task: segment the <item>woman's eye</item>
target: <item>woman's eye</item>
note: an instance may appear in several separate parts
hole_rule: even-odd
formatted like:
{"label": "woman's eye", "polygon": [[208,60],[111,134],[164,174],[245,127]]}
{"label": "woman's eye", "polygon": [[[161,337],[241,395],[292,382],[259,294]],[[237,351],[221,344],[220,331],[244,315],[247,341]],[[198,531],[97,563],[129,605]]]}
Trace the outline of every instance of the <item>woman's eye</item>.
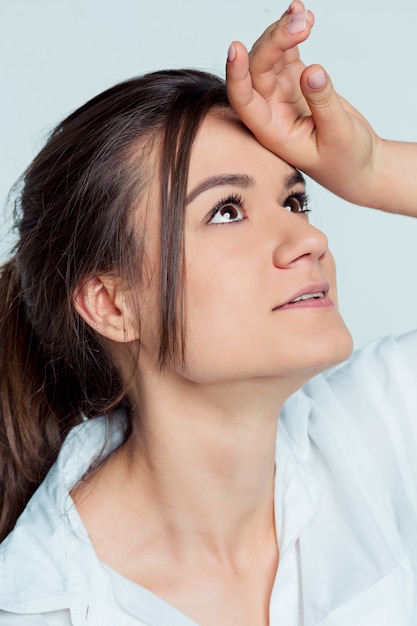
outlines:
{"label": "woman's eye", "polygon": [[240,198],[231,198],[221,201],[211,212],[211,216],[208,223],[211,224],[223,224],[237,222],[244,219],[242,212],[242,202]]}
{"label": "woman's eye", "polygon": [[294,213],[305,213],[309,212],[308,206],[307,197],[303,192],[299,194],[295,194],[288,197],[282,205],[284,209]]}

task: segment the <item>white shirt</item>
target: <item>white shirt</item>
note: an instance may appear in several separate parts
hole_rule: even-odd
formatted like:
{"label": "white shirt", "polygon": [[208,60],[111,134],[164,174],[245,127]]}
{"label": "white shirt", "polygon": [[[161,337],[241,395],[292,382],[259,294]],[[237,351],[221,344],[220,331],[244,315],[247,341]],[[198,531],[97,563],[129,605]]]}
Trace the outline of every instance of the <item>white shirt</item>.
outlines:
{"label": "white shirt", "polygon": [[[275,504],[277,537],[280,548],[280,562],[270,602],[270,626],[417,626],[417,384],[412,372],[417,373],[417,332],[395,339],[390,338],[373,344],[352,356],[348,362],[314,379],[287,402],[280,416],[277,442]],[[196,626],[195,622],[147,590],[124,578],[99,561],[68,492],[85,472],[107,438],[106,419],[97,419],[81,424],[70,433],[54,466],[27,506],[11,534],[0,546],[0,626],[181,626]],[[111,448],[118,444],[121,436],[113,430]]]}

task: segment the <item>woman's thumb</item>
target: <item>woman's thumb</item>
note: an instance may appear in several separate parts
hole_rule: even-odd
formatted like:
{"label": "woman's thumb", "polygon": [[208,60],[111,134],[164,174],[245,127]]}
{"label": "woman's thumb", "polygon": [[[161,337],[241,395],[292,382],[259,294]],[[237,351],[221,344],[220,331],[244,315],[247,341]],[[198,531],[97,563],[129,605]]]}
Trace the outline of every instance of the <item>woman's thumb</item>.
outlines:
{"label": "woman's thumb", "polygon": [[344,132],[348,118],[347,113],[338,95],[335,91],[329,76],[322,66],[316,65],[308,66],[303,72],[300,81],[301,89],[310,109],[316,125],[317,130],[322,139],[330,139],[330,137]]}

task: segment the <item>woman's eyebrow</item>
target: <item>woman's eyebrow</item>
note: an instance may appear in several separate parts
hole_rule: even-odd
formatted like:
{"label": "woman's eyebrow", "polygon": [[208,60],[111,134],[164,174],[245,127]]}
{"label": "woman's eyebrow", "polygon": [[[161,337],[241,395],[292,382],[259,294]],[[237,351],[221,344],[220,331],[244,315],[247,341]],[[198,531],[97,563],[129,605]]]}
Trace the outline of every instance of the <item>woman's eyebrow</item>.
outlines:
{"label": "woman's eyebrow", "polygon": [[254,186],[255,182],[253,178],[245,174],[226,174],[224,175],[219,175],[207,178],[194,188],[186,197],[186,204],[190,203],[200,194],[212,188],[219,186],[234,186],[243,188],[247,188]]}
{"label": "woman's eyebrow", "polygon": [[306,181],[304,177],[300,171],[295,169],[294,170],[284,181],[284,185],[286,188],[290,188],[298,184],[302,184],[302,185],[306,186]]}
{"label": "woman's eyebrow", "polygon": [[[212,188],[220,186],[234,186],[246,189],[255,185],[255,181],[252,177],[245,174],[224,174],[207,178],[194,188],[186,197],[186,205],[190,204],[200,194]],[[294,169],[284,180],[284,187],[290,188],[297,184],[306,184],[303,175],[298,170]]]}

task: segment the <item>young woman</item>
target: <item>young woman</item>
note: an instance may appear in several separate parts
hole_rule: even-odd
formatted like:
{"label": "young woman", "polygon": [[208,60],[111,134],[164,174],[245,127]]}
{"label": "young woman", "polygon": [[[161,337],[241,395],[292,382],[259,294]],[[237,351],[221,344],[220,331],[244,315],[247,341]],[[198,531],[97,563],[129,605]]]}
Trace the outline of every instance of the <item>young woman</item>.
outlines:
{"label": "young woman", "polygon": [[[368,162],[379,142],[364,120],[338,99],[322,69],[304,69],[293,46],[307,36],[313,19],[298,2],[256,44],[250,58],[239,42],[231,45],[227,70],[230,100],[254,137],[230,107],[223,80],[194,70],[157,72],[118,85],[88,102],[61,124],[25,174],[20,205],[20,234],[14,255],[3,268],[1,282],[1,472],[0,625],[124,625],[301,624],[410,625],[415,623],[417,518],[415,458],[417,395],[411,371],[416,367],[417,335],[377,342],[334,369],[351,354],[351,338],[338,311],[334,264],[325,235],[309,224],[304,178],[292,164],[301,165],[329,185],[325,164],[331,162],[332,140],[320,118],[321,100],[329,102],[329,123],[339,128],[350,176]],[[347,196],[346,172],[336,167],[334,188]],[[357,153],[350,149],[349,124],[358,128]],[[294,125],[307,110],[307,100],[314,116]],[[276,131],[275,110],[283,121]]]}

